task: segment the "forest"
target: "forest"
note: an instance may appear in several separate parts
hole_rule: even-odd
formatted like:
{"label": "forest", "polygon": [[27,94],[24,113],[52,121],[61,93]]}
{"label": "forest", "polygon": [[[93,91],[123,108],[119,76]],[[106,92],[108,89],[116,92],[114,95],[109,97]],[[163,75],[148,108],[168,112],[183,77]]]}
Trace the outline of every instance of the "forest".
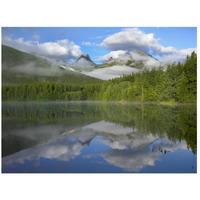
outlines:
{"label": "forest", "polygon": [[165,70],[164,67],[154,68],[151,70],[145,70],[138,73],[125,76],[106,81],[90,83],[91,84],[73,83],[50,82],[49,81],[10,86],[2,85],[2,100],[5,101],[77,101],[81,100],[86,101],[86,100],[107,101],[125,101],[132,102],[136,101],[143,102],[169,102],[192,103],[196,103],[197,99],[197,54],[193,51],[190,56],[187,56],[185,63],[169,64]]}

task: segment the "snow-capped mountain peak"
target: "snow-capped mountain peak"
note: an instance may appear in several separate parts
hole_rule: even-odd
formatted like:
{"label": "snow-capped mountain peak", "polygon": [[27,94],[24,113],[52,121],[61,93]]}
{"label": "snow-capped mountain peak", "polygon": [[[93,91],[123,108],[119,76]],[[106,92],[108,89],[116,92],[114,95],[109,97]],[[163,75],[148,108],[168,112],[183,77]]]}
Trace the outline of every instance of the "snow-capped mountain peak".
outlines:
{"label": "snow-capped mountain peak", "polygon": [[91,59],[89,55],[90,54],[82,54],[75,62],[71,64],[71,68],[72,67],[77,70],[80,71],[89,71],[93,70],[96,65]]}

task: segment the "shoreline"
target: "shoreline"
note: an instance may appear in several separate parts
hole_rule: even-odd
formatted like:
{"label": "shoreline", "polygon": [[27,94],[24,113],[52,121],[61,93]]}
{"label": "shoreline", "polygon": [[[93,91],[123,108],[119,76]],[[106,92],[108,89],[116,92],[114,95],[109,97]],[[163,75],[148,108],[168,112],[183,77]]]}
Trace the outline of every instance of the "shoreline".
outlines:
{"label": "shoreline", "polygon": [[183,105],[181,106],[188,105],[192,105],[197,106],[197,102],[166,102],[153,102],[145,101],[147,102],[135,101],[97,101],[93,100],[79,101],[68,101],[58,100],[54,101],[50,100],[49,101],[45,100],[31,100],[27,101],[19,100],[18,101],[12,100],[14,101],[2,101],[2,103],[111,103],[128,104],[138,104],[155,105],[161,105],[172,106],[176,106]]}

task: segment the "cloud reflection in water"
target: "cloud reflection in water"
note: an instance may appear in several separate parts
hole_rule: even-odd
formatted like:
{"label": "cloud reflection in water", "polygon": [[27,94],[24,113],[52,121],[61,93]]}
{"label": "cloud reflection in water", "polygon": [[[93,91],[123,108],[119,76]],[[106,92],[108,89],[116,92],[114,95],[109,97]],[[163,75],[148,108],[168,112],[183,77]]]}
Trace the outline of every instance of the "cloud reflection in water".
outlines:
{"label": "cloud reflection in water", "polygon": [[[67,131],[61,135],[55,138],[48,142],[21,151],[3,158],[3,166],[5,167],[17,163],[23,164],[25,160],[35,161],[33,162],[40,166],[39,158],[54,159],[62,161],[69,162],[74,159],[76,159],[78,155],[85,156],[82,152],[83,148],[87,147],[87,155],[91,154],[92,156],[87,158],[94,160],[97,165],[99,161],[96,159],[100,156],[109,164],[114,166],[119,167],[125,171],[139,172],[146,166],[155,166],[155,161],[160,159],[159,155],[164,152],[172,152],[178,149],[187,149],[187,146],[185,142],[177,143],[171,142],[167,137],[160,139],[152,134],[146,135],[142,133],[135,129],[129,128],[124,128],[123,126],[108,122],[103,121],[99,121],[82,127],[69,132]],[[96,141],[109,147],[109,149],[102,148],[100,155],[96,156],[93,154],[94,146],[90,145],[92,141]],[[98,135],[102,135],[104,137],[95,137]],[[94,147],[98,149],[98,146]]]}

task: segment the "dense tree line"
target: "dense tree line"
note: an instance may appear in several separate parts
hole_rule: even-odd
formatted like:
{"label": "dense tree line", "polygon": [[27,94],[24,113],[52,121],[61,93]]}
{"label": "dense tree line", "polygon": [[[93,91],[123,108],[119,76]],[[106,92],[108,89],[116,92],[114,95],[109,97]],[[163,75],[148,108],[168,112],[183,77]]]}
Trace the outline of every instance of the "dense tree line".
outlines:
{"label": "dense tree line", "polygon": [[142,72],[126,76],[109,81],[102,84],[101,90],[99,96],[99,100],[113,100],[136,101],[158,101],[156,102],[165,101],[188,102],[196,102],[197,90],[197,56],[194,51],[191,56],[187,56],[186,61],[183,65],[182,63],[168,65],[165,71],[162,66],[157,69],[147,70],[142,71]]}
{"label": "dense tree line", "polygon": [[5,101],[10,100],[37,100],[41,101],[52,100],[64,100],[68,101],[75,100],[98,100],[98,94],[100,90],[100,84],[88,85],[80,86],[82,85],[73,85],[58,83],[45,82],[45,83],[41,82],[40,83],[28,84],[16,86],[3,86],[2,91],[3,100]]}
{"label": "dense tree line", "polygon": [[68,101],[75,100],[90,100],[113,101],[148,101],[159,102],[163,101],[178,102],[196,102],[197,94],[197,56],[194,51],[191,56],[187,56],[185,64],[180,63],[168,65],[166,69],[160,67],[157,69],[147,70],[134,74],[96,84],[84,85],[80,83],[80,85],[46,82],[37,83],[14,86],[3,86],[2,91],[2,96],[4,101],[11,100],[64,100]]}

